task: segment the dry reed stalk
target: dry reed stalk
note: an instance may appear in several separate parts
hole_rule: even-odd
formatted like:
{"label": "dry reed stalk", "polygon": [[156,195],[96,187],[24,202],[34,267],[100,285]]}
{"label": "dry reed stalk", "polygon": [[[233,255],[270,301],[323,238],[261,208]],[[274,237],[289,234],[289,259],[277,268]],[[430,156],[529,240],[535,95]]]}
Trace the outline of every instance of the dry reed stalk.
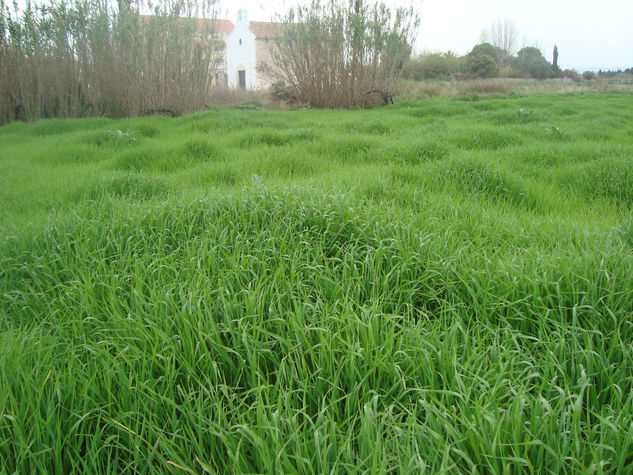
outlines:
{"label": "dry reed stalk", "polygon": [[[140,15],[146,6],[142,3],[119,2],[116,8],[104,0],[64,0],[56,2],[28,4],[23,11],[9,9],[2,0],[2,15],[0,19],[0,89],[3,93],[0,103],[0,123],[14,120],[18,111],[23,111],[28,119],[47,117],[77,117],[89,113],[114,117],[138,115],[146,110],[166,107],[182,112],[190,112],[202,108],[209,101],[214,61],[214,22],[209,20],[214,16],[216,0],[202,0],[166,2],[155,8],[151,16]],[[199,15],[208,20],[196,20]]]}

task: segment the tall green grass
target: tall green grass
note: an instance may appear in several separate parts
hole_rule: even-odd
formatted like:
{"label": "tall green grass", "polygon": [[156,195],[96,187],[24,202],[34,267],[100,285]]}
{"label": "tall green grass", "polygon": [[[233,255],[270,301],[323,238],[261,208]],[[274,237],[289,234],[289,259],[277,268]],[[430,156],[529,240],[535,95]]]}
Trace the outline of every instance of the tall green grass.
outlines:
{"label": "tall green grass", "polygon": [[0,472],[331,473],[359,472],[578,473],[627,473],[633,470],[633,96],[602,94],[571,97],[542,96],[469,102],[438,99],[367,111],[210,111],[176,119],[82,120],[11,124],[0,130]]}

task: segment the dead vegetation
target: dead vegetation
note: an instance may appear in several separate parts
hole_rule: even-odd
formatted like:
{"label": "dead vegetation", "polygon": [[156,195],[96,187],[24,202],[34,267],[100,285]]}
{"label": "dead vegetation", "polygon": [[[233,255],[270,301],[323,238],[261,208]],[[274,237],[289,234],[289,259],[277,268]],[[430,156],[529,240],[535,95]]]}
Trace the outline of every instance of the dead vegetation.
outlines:
{"label": "dead vegetation", "polygon": [[413,9],[398,9],[393,12],[383,4],[372,4],[359,0],[331,0],[324,2],[313,2],[310,6],[293,9],[281,20],[285,26],[280,37],[269,40],[271,51],[271,61],[261,66],[268,76],[274,79],[278,92],[286,99],[290,98],[298,103],[323,108],[363,108],[376,102],[383,103],[388,102],[393,90],[394,82],[411,50],[412,37],[418,26],[418,18]]}
{"label": "dead vegetation", "polygon": [[475,95],[504,95],[517,94],[521,95],[544,94],[560,94],[594,92],[626,92],[633,93],[633,80],[613,79],[598,79],[593,81],[575,82],[562,79],[554,79],[545,81],[526,79],[485,79],[454,81],[415,81],[402,79],[397,82],[393,93],[401,98],[412,99],[425,98],[443,95],[454,97],[467,97]]}
{"label": "dead vegetation", "polygon": [[167,2],[153,8],[152,15],[141,15],[150,5],[120,1],[115,8],[105,0],[63,0],[43,3],[28,3],[24,10],[11,9],[2,2],[2,14],[0,18],[0,89],[3,93],[0,99],[0,123],[14,120],[95,115],[117,117],[138,115],[149,110],[168,109],[175,114],[186,113],[203,108],[211,92],[211,69],[214,63],[214,34],[212,21],[199,21],[197,17],[213,17],[215,0],[203,0]]}

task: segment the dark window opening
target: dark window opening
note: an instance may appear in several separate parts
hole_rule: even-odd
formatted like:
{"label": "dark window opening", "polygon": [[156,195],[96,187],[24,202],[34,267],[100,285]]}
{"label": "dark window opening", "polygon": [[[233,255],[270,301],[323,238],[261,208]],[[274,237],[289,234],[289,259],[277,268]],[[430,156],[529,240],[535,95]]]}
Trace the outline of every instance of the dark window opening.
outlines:
{"label": "dark window opening", "polygon": [[228,78],[227,74],[223,71],[220,71],[215,74],[216,85],[219,86],[224,87],[228,86]]}

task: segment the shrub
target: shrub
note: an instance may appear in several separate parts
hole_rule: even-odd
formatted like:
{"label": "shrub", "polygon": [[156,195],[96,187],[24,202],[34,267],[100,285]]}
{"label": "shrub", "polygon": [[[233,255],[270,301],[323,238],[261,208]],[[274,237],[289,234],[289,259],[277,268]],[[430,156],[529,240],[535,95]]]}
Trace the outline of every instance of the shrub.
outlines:
{"label": "shrub", "polygon": [[491,78],[497,76],[499,72],[499,68],[496,62],[493,57],[487,54],[483,54],[472,58],[470,65],[470,71],[476,76],[482,78]]}
{"label": "shrub", "polygon": [[596,78],[596,74],[592,71],[586,71],[582,73],[582,78],[587,81],[593,80]]}
{"label": "shrub", "polygon": [[435,79],[453,79],[464,71],[464,59],[457,56],[450,52],[445,53],[435,53],[423,55],[410,59],[405,62],[402,74],[404,78],[416,80]]}
{"label": "shrub", "polygon": [[576,70],[572,69],[565,69],[562,74],[564,78],[570,79],[575,82],[579,82],[581,80],[581,76],[580,75]]}
{"label": "shrub", "polygon": [[505,67],[499,69],[499,77],[504,78],[516,78],[521,77],[521,72],[510,66],[505,66]]}
{"label": "shrub", "polygon": [[338,108],[358,108],[366,106],[372,91],[390,91],[394,80],[400,72],[410,53],[413,36],[418,24],[418,17],[412,9],[397,9],[394,13],[382,3],[371,5],[362,0],[351,0],[346,4],[341,0],[330,0],[324,3],[316,0],[309,5],[291,10],[282,20],[286,26],[281,37],[269,40],[271,51],[271,62],[262,66],[266,73],[285,86],[298,101],[315,107]]}

